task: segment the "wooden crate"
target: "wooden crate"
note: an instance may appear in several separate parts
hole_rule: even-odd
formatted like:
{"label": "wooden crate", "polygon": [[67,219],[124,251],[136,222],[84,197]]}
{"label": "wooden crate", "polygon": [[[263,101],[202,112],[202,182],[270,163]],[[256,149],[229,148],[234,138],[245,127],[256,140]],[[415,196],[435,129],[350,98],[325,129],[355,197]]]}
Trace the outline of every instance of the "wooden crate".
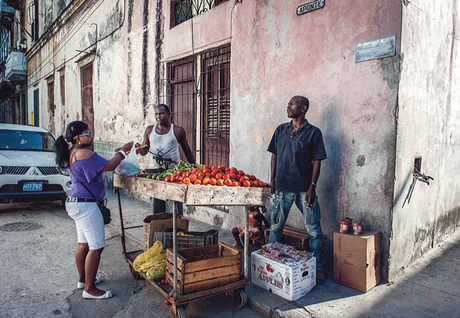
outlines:
{"label": "wooden crate", "polygon": [[[172,230],[173,226],[173,215],[170,213],[158,213],[145,217],[143,225],[143,245],[144,251],[148,250],[155,242],[154,236],[156,232],[161,232],[165,231]],[[189,227],[189,220],[182,216],[177,216],[177,227],[178,231],[188,231]]]}
{"label": "wooden crate", "polygon": [[[283,243],[286,244],[293,246],[299,250],[310,250],[309,247],[309,236],[306,230],[302,230],[293,228],[291,227],[285,226],[283,230]],[[270,229],[266,229],[265,232],[265,237],[267,242],[269,241],[269,237]]]}
{"label": "wooden crate", "polygon": [[[241,278],[241,253],[237,250],[224,243],[219,243],[219,245],[191,248],[178,251],[177,257],[178,293],[182,295],[204,290],[225,285],[239,281]],[[172,249],[167,249],[167,280],[169,284],[173,285],[173,273],[174,269],[173,262],[173,253]]]}

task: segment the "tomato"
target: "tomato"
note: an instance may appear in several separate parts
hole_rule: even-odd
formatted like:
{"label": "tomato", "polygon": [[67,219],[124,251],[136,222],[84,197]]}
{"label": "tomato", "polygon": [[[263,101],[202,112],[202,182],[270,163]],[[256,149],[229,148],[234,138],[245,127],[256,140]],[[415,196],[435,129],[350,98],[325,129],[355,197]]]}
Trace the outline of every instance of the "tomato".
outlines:
{"label": "tomato", "polygon": [[256,177],[253,175],[248,175],[248,176],[252,182],[253,181],[256,180]]}
{"label": "tomato", "polygon": [[167,176],[164,181],[167,182],[171,182],[171,176]]}
{"label": "tomato", "polygon": [[233,184],[231,180],[229,179],[224,179],[224,184],[228,186],[233,186]]}
{"label": "tomato", "polygon": [[217,173],[215,176],[216,179],[218,180],[223,178],[222,174],[221,173]]}
{"label": "tomato", "polygon": [[213,171],[210,169],[203,169],[203,171],[205,174],[210,173]]}
{"label": "tomato", "polygon": [[209,166],[205,164],[204,166],[203,164],[203,169],[209,169]]}
{"label": "tomato", "polygon": [[231,179],[229,174],[224,174],[223,179]]}
{"label": "tomato", "polygon": [[244,182],[242,183],[244,187],[250,187],[251,185],[249,181],[248,180],[244,180]]}
{"label": "tomato", "polygon": [[217,181],[217,185],[220,186],[224,186],[224,180],[222,179],[218,179]]}
{"label": "tomato", "polygon": [[176,174],[172,174],[171,177],[170,182],[175,182],[177,177]]}
{"label": "tomato", "polygon": [[203,182],[199,179],[197,179],[196,181],[195,179],[194,185],[201,185],[202,183]]}
{"label": "tomato", "polygon": [[238,173],[238,170],[234,167],[232,167],[230,168],[231,172],[236,173]]}
{"label": "tomato", "polygon": [[217,168],[217,169],[224,170],[225,170],[225,166],[221,165],[220,164]]}
{"label": "tomato", "polygon": [[187,185],[191,185],[191,181],[190,178],[186,177],[182,180],[182,183]]}
{"label": "tomato", "polygon": [[209,182],[211,185],[216,185],[217,184],[217,180],[215,178],[211,178]]}
{"label": "tomato", "polygon": [[254,182],[253,180],[253,186],[255,187],[259,187],[259,183],[256,179]]}
{"label": "tomato", "polygon": [[266,185],[263,181],[259,181],[259,186],[261,187],[265,187]]}
{"label": "tomato", "polygon": [[233,186],[237,187],[241,186],[239,182],[237,181],[233,181],[232,184]]}
{"label": "tomato", "polygon": [[230,169],[228,168],[226,168],[225,171],[226,174],[229,174],[230,173]]}
{"label": "tomato", "polygon": [[205,178],[205,174],[203,172],[199,172],[198,175],[198,177],[197,178],[201,180],[203,180]]}
{"label": "tomato", "polygon": [[214,178],[219,172],[218,170],[213,170],[211,174]]}
{"label": "tomato", "polygon": [[178,176],[181,176],[183,173],[183,171],[179,170],[177,173]]}
{"label": "tomato", "polygon": [[197,180],[197,176],[193,173],[192,173],[189,178],[191,179],[189,180],[193,183]]}
{"label": "tomato", "polygon": [[206,172],[205,177],[211,178],[212,176],[212,174],[211,173],[207,173]]}
{"label": "tomato", "polygon": [[230,173],[230,178],[235,180],[236,179],[240,179],[238,178],[237,178],[237,174],[236,174],[233,172]]}
{"label": "tomato", "polygon": [[245,174],[242,170],[239,170],[238,173],[239,174],[242,176],[246,175]]}
{"label": "tomato", "polygon": [[243,177],[240,177],[239,181],[241,184],[245,183],[243,182],[247,180]]}
{"label": "tomato", "polygon": [[210,167],[211,171],[214,170],[218,169],[217,168],[216,166],[212,166]]}
{"label": "tomato", "polygon": [[165,306],[166,305],[171,305],[171,304],[166,298],[164,301]]}
{"label": "tomato", "polygon": [[208,184],[210,180],[210,178],[206,177],[205,177],[202,182],[203,185],[208,185]]}

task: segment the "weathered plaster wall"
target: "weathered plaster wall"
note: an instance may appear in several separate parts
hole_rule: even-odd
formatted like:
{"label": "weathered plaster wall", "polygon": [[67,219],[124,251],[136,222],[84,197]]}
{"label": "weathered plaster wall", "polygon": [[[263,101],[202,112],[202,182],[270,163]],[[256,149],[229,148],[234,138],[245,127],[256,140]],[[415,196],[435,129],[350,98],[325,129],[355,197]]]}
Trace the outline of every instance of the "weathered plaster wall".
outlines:
{"label": "weathered plaster wall", "polygon": [[[46,78],[54,75],[55,87],[54,91],[56,108],[54,120],[57,135],[61,134],[69,122],[82,118],[80,68],[88,62],[93,60],[93,96],[96,138],[96,149],[108,155],[107,147],[115,149],[116,145],[129,141],[142,142],[143,133],[146,127],[155,121],[152,110],[157,98],[154,78],[156,54],[155,47],[156,1],[137,1],[133,0],[99,1],[90,0],[83,3],[82,8],[65,21],[57,34],[46,43],[43,48],[29,59],[29,110],[33,111],[33,90],[38,87],[40,91],[40,110],[41,126],[53,127],[52,117],[47,108],[48,98]],[[60,71],[65,73],[65,84],[66,104],[64,108],[61,102],[60,83]],[[77,51],[86,48],[97,41],[97,56],[81,54]],[[53,15],[53,21],[59,16]],[[31,42],[29,48],[33,47]]]}
{"label": "weathered plaster wall", "polygon": [[[324,162],[318,190],[323,212],[322,226],[328,238],[329,251],[331,234],[338,226],[340,218],[348,216],[362,221],[365,229],[382,230],[384,237],[384,254],[388,254],[388,238],[392,205],[395,151],[395,119],[392,112],[396,108],[399,73],[399,49],[397,57],[355,64],[354,60],[355,44],[389,36],[396,35],[399,42],[401,14],[401,2],[397,0],[383,2],[375,0],[359,3],[349,0],[328,0],[325,8],[302,16],[296,16],[296,7],[306,1],[246,0],[234,7],[234,2],[230,1],[176,27],[165,31],[164,60],[180,58],[231,41],[231,163],[268,181],[270,156],[266,150],[272,134],[278,125],[287,121],[286,106],[291,96],[301,93],[310,99],[311,107],[307,117],[310,122],[322,129],[329,158]],[[199,217],[229,228],[241,222],[241,212],[232,208],[229,215],[200,210]],[[298,212],[293,211],[289,219],[291,225],[301,228],[303,223]],[[165,5],[166,26],[169,26],[169,8]]]}
{"label": "weathered plaster wall", "polygon": [[[340,219],[345,216],[362,221],[364,229],[380,230],[383,234],[383,254],[388,254],[388,238],[392,204],[395,148],[395,119],[392,113],[397,104],[397,91],[398,57],[355,64],[355,44],[393,35],[400,37],[401,1],[363,1],[363,6],[352,0],[327,1],[324,9],[296,17],[296,7],[305,2],[301,0],[285,2],[264,0],[260,1],[245,1],[235,8],[232,39],[231,162],[245,170],[252,171],[268,181],[270,156],[266,150],[273,132],[278,125],[287,121],[286,106],[291,96],[298,94],[307,96],[311,102],[307,119],[322,130],[327,151],[328,158],[323,164],[317,192],[320,199],[322,210],[322,225],[330,247],[332,232],[338,229]],[[303,227],[299,212],[291,214],[289,222],[292,226]]]}
{"label": "weathered plaster wall", "polygon": [[[435,1],[425,0],[416,0],[403,7],[402,48],[403,59],[399,97],[399,118],[398,122],[395,195],[391,249],[390,273],[391,277],[402,274],[405,267],[421,256],[445,235],[450,233],[460,226],[460,184],[456,177],[460,169],[457,163],[460,151],[460,137],[459,133],[460,111],[460,53],[459,48],[460,2],[456,0]],[[422,172],[436,179],[429,186],[421,182],[417,183],[410,203],[402,207],[412,181],[412,170],[415,157],[422,157]]]}

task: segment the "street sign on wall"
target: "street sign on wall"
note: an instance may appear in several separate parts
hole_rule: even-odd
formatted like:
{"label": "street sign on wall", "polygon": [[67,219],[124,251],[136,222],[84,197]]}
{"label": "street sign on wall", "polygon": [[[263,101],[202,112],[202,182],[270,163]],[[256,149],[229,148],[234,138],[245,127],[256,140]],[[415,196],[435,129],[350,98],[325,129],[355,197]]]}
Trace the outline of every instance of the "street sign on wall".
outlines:
{"label": "street sign on wall", "polygon": [[373,41],[362,43],[356,45],[356,52],[355,61],[356,63],[385,57],[394,56],[396,53],[396,39],[395,35],[390,37],[384,38]]}
{"label": "street sign on wall", "polygon": [[297,15],[300,15],[308,13],[316,10],[321,9],[325,6],[325,0],[317,0],[298,6],[297,9]]}

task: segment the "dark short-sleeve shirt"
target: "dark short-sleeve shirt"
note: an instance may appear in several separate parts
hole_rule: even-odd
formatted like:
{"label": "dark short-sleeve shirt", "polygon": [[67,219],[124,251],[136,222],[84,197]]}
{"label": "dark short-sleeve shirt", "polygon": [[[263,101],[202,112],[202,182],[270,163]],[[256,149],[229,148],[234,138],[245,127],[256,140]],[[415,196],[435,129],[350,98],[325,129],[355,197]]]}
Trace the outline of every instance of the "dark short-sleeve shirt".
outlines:
{"label": "dark short-sleeve shirt", "polygon": [[317,160],[323,160],[327,158],[321,130],[307,122],[294,133],[290,122],[278,126],[274,133],[267,151],[277,155],[276,172],[275,184],[276,190],[283,191],[306,192],[310,186],[312,175],[313,166],[312,161]]}

